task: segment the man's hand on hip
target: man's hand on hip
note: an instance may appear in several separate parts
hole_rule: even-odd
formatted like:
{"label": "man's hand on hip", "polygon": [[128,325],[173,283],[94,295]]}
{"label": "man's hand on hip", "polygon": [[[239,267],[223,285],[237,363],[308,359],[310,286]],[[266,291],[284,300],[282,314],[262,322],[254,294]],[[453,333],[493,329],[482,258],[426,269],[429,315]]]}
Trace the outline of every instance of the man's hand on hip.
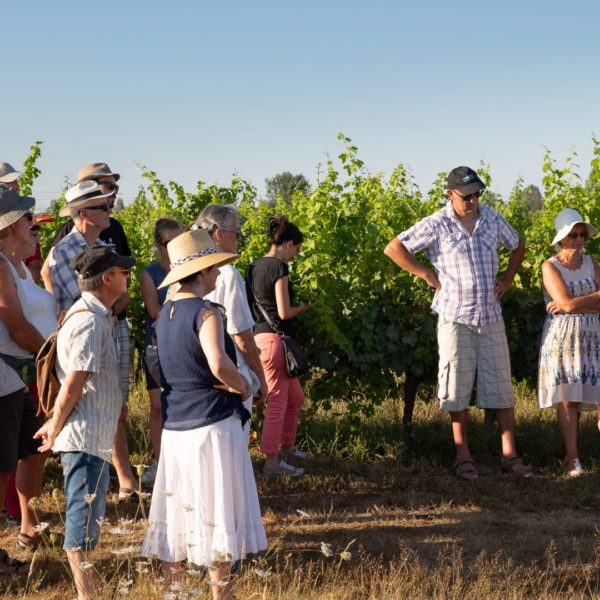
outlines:
{"label": "man's hand on hip", "polygon": [[506,292],[510,287],[512,281],[505,278],[500,279],[495,282],[494,292],[497,299],[500,299]]}
{"label": "man's hand on hip", "polygon": [[422,278],[429,286],[437,291],[441,290],[441,284],[436,274],[432,271],[428,271],[423,274]]}

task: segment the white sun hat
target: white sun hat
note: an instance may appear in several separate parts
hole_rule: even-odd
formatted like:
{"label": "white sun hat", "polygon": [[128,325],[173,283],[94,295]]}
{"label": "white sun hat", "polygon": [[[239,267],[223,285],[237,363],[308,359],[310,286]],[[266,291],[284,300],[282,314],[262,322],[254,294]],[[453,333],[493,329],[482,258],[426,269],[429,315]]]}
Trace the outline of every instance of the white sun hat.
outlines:
{"label": "white sun hat", "polygon": [[576,209],[566,208],[561,211],[556,217],[554,222],[556,234],[550,244],[555,245],[560,241],[564,239],[571,231],[575,225],[581,224],[586,226],[588,237],[594,236],[598,231],[598,229],[592,225],[584,221],[581,215]]}

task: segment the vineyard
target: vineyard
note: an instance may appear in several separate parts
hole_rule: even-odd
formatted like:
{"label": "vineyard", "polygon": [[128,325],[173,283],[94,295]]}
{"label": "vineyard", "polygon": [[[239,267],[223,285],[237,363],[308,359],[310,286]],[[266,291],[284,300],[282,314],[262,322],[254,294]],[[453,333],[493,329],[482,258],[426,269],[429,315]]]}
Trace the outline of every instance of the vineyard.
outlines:
{"label": "vineyard", "polygon": [[[420,382],[431,383],[436,372],[435,317],[430,313],[431,292],[423,282],[396,268],[383,254],[383,248],[392,237],[421,218],[439,209],[446,201],[444,172],[440,172],[429,190],[425,192],[416,185],[409,170],[401,164],[388,176],[368,171],[351,140],[340,134],[341,151],[337,159],[330,159],[319,172],[317,183],[309,194],[295,192],[290,207],[280,199],[274,208],[260,198],[253,184],[235,177],[227,186],[207,185],[199,180],[194,191],[187,191],[173,180],[165,184],[154,171],[143,170],[144,183],[133,202],[118,213],[137,261],[130,286],[132,300],[128,314],[138,348],[143,338],[143,311],[139,287],[140,270],[154,260],[152,229],[156,218],[167,215],[189,225],[207,203],[234,203],[244,219],[240,261],[236,265],[241,270],[267,250],[265,233],[268,217],[275,212],[289,215],[305,234],[300,256],[294,262],[291,273],[299,298],[310,305],[310,311],[299,317],[299,339],[307,350],[313,368],[306,386],[312,407],[330,408],[333,399],[344,399],[349,427],[356,429],[386,397],[410,394]],[[554,232],[553,219],[563,207],[574,207],[593,223],[600,223],[600,141],[593,137],[593,157],[586,178],[581,176],[573,154],[559,167],[548,150],[543,158],[543,207],[534,211],[524,199],[524,181],[518,180],[505,202],[487,188],[481,203],[495,206],[519,232],[526,241],[526,256],[511,288],[502,301],[515,379],[532,384],[535,380],[539,338],[544,316],[541,288],[541,262],[553,253],[550,242]],[[36,165],[41,153],[40,141],[33,146],[20,182],[28,193],[39,171]],[[47,253],[52,238],[60,223],[42,228],[43,253]],[[487,185],[492,187],[489,164],[476,167]],[[597,253],[599,241],[590,240],[587,252]],[[509,256],[501,254],[501,270]],[[60,202],[52,208],[57,213]]]}

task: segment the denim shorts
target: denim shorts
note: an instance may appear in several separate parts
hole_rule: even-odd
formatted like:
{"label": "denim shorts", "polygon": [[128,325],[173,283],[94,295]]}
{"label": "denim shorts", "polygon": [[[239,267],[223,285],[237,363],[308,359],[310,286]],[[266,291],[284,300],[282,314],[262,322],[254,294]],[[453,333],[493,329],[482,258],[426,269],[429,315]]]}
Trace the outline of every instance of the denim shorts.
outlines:
{"label": "denim shorts", "polygon": [[69,551],[81,550],[85,551],[92,550],[97,545],[100,532],[100,527],[97,521],[104,518],[109,477],[109,463],[100,458],[84,452],[62,452],[61,456],[64,478],[64,491],[67,503],[64,550]]}

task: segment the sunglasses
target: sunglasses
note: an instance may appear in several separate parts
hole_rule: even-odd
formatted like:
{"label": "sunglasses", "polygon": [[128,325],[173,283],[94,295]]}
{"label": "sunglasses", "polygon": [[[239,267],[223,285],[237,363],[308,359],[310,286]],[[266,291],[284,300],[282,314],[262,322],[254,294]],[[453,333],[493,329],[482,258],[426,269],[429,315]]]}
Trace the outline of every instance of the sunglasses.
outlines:
{"label": "sunglasses", "polygon": [[584,239],[584,240],[588,238],[588,234],[587,231],[581,231],[583,232],[579,232],[569,233],[567,237],[570,239],[574,240],[578,238]]}
{"label": "sunglasses", "polygon": [[110,273],[120,273],[127,277],[131,276],[130,275],[130,269],[122,268],[115,268],[115,269],[110,271]]}
{"label": "sunglasses", "polygon": [[477,199],[483,194],[483,190],[479,190],[479,191],[467,195],[463,195],[456,191],[453,192],[460,197],[462,201],[471,201]]}
{"label": "sunglasses", "polygon": [[242,233],[240,229],[232,229],[221,227],[219,228],[223,231],[228,232],[236,234],[237,240],[238,242],[242,240]]}
{"label": "sunglasses", "polygon": [[100,205],[94,206],[88,206],[80,210],[102,210],[103,212],[107,212],[113,208],[107,203],[105,203]]}
{"label": "sunglasses", "polygon": [[98,185],[102,185],[106,186],[109,190],[113,192],[117,192],[119,189],[119,185],[112,181],[97,180]]}

